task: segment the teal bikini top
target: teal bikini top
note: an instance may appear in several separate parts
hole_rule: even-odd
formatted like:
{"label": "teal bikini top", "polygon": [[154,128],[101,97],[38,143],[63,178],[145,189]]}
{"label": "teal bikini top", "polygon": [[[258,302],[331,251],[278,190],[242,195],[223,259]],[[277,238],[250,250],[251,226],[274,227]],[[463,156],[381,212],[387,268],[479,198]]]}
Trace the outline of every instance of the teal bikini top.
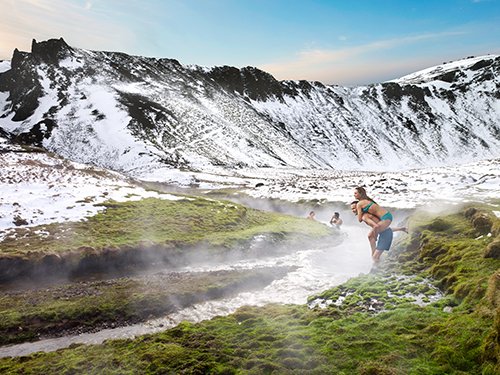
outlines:
{"label": "teal bikini top", "polygon": [[371,205],[375,203],[376,202],[372,202],[364,208],[363,207],[362,212],[368,212],[369,209]]}

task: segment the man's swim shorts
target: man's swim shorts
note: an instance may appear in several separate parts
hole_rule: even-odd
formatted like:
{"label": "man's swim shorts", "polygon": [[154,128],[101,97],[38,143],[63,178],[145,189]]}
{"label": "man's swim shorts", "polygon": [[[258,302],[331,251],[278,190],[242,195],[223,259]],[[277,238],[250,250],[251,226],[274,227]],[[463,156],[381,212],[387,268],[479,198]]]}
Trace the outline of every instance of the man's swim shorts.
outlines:
{"label": "man's swim shorts", "polygon": [[389,251],[390,248],[392,243],[393,237],[393,232],[391,228],[389,228],[384,231],[380,233],[378,239],[376,247],[377,250],[380,250]]}

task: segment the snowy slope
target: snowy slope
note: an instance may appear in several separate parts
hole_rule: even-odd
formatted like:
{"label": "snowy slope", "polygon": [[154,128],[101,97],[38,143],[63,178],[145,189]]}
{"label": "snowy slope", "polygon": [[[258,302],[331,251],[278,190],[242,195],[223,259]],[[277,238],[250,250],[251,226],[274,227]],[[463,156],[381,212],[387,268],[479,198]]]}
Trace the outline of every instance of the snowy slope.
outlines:
{"label": "snowy slope", "polygon": [[0,188],[2,193],[0,199],[0,242],[9,232],[1,232],[3,229],[13,228],[17,225],[34,226],[53,222],[76,221],[95,214],[104,209],[94,205],[112,199],[117,201],[134,200],[150,197],[173,200],[183,198],[169,194],[160,194],[140,188],[128,177],[112,171],[75,162],[56,155],[42,152],[27,152],[23,148],[6,143],[4,139],[0,138]]}
{"label": "snowy slope", "polygon": [[392,82],[356,87],[328,86],[317,82],[295,81],[277,81],[269,74],[254,68],[184,66],[175,60],[138,57],[118,53],[91,51],[72,48],[61,39],[38,43],[34,41],[30,53],[15,51],[11,62],[2,62],[0,70],[0,135],[25,143],[38,145],[71,159],[123,172],[141,178],[153,175],[160,179],[173,169],[203,170],[217,166],[231,169],[265,167],[387,171],[423,167],[444,166],[500,157],[500,56],[489,56],[467,59],[413,74]]}
{"label": "snowy slope", "polygon": [[[211,173],[190,173],[188,182],[197,182],[204,191],[222,187],[232,187],[256,198],[269,199],[279,199],[292,202],[304,199],[347,204],[353,200],[354,186],[366,186],[378,203],[388,208],[420,208],[437,210],[444,204],[455,204],[469,201],[489,203],[496,214],[500,217],[500,208],[497,203],[500,196],[500,159],[470,163],[465,165],[385,173],[346,171],[259,168],[255,169],[234,169],[214,168]],[[55,222],[78,221],[94,215],[103,208],[95,205],[110,199],[121,201],[155,197],[162,199],[181,199],[178,195],[162,194],[141,188],[128,177],[112,171],[75,162],[56,155],[39,152],[28,152],[17,146],[8,144],[0,137],[0,242],[8,236],[15,236],[16,223],[26,228]]]}

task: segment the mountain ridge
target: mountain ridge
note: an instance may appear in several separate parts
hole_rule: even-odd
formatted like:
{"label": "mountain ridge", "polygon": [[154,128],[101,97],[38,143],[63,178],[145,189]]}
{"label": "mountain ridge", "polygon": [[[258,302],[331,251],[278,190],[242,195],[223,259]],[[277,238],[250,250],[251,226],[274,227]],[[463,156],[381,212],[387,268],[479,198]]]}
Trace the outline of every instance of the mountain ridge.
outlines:
{"label": "mountain ridge", "polygon": [[228,168],[255,167],[279,167],[357,170],[399,170],[420,167],[442,166],[500,157],[500,56],[476,57],[427,69],[390,82],[350,87],[303,81],[278,81],[270,74],[253,67],[236,68],[227,66],[207,67],[184,65],[173,59],[132,56],[122,53],[85,50],[71,47],[61,38],[42,42],[33,41],[31,52],[14,51],[9,68],[0,73],[0,135],[24,143],[37,145],[74,160],[120,171],[135,176],[164,168],[182,168],[201,170],[207,166],[222,166]]}

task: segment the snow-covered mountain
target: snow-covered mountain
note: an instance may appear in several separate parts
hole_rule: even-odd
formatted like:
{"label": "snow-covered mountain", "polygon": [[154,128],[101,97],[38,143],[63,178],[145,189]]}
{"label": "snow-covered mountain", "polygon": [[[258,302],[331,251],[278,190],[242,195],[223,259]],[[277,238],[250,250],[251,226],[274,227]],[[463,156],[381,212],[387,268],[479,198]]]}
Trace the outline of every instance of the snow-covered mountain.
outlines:
{"label": "snow-covered mountain", "polygon": [[204,167],[221,166],[227,168],[258,167],[317,168],[351,170],[398,170],[420,167],[442,166],[500,157],[500,56],[474,57],[435,67],[386,83],[349,87],[302,81],[278,81],[269,74],[255,68],[182,66],[177,60],[131,56],[121,53],[89,51],[68,46],[62,39],[37,43],[34,39],[31,53],[15,50],[11,61],[0,62],[0,136],[40,146],[71,159],[139,176],[164,168],[185,168],[202,171]]}

